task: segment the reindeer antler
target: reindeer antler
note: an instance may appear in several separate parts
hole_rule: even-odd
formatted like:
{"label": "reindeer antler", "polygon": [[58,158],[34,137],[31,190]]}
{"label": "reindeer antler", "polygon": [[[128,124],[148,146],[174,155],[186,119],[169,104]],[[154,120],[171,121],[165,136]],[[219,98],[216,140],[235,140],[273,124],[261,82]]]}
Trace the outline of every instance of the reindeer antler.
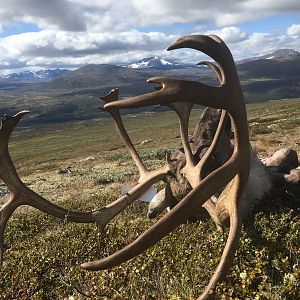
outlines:
{"label": "reindeer antler", "polygon": [[[140,196],[154,183],[164,178],[170,170],[169,159],[167,156],[167,162],[165,166],[157,170],[150,172],[147,170],[134,147],[124,127],[117,109],[108,110],[111,114],[115,122],[117,129],[134,161],[138,168],[140,175],[139,183],[127,193],[112,203],[107,206],[95,211],[87,213],[75,212],[64,209],[50,202],[26,187],[20,179],[13,164],[8,151],[8,142],[11,133],[18,122],[28,111],[21,112],[12,117],[6,116],[2,120],[0,132],[0,177],[8,187],[11,192],[10,200],[0,209],[0,263],[1,265],[4,247],[4,232],[7,221],[17,207],[23,205],[30,205],[48,214],[74,222],[85,223],[96,223],[103,228],[108,222]],[[100,98],[106,102],[115,101],[118,99],[118,90],[114,89],[107,95]]]}
{"label": "reindeer antler", "polygon": [[[233,59],[229,50],[223,41],[216,36],[209,36],[193,35],[184,37],[168,48],[168,50],[183,48],[192,48],[204,52],[215,60],[220,65],[215,68],[221,80],[221,86],[215,87],[192,81],[171,79],[161,77],[151,78],[149,82],[158,83],[161,87],[155,92],[105,104],[104,108],[109,110],[152,105],[156,104],[169,105],[178,112],[181,123],[181,131],[183,143],[187,157],[187,164],[184,170],[185,175],[193,187],[192,191],[167,214],[132,243],[108,257],[98,261],[81,264],[84,269],[91,270],[107,269],[135,257],[156,243],[183,222],[200,206],[227,183],[231,187],[226,189],[226,199],[222,208],[230,217],[230,228],[228,238],[219,264],[207,287],[199,299],[207,299],[212,297],[217,283],[224,277],[231,264],[234,253],[238,243],[241,227],[241,217],[239,201],[242,196],[249,172],[250,160],[249,139],[247,125],[247,119],[242,92]],[[235,144],[232,156],[224,165],[214,171],[202,180],[195,170],[200,172],[205,159],[196,167],[190,155],[189,146],[186,139],[187,123],[190,107],[194,103],[227,110],[231,116],[235,134]],[[184,110],[180,112],[178,101],[183,103]],[[216,139],[211,148],[216,144],[220,130],[218,129]],[[220,122],[220,129],[223,124]],[[210,155],[211,151],[206,155]]]}
{"label": "reindeer antler", "polygon": [[46,213],[62,219],[65,219],[69,221],[81,223],[97,223],[102,224],[99,220],[99,211],[94,211],[86,213],[80,212],[74,212],[60,207],[50,202],[27,187],[20,179],[15,168],[8,151],[8,144],[9,138],[16,125],[24,115],[28,113],[28,111],[23,111],[13,116],[6,116],[1,120],[0,135],[0,177],[7,186],[11,193],[10,198],[0,210],[0,266],[2,263],[4,248],[4,235],[5,227],[10,217],[17,207],[24,205],[28,205],[38,209]]}
{"label": "reindeer antler", "polygon": [[[2,257],[4,245],[3,238],[5,226],[9,218],[17,207],[21,205],[29,205],[54,216],[76,222],[94,222],[103,227],[116,215],[138,197],[155,182],[165,178],[170,170],[168,159],[165,166],[157,170],[149,172],[141,160],[125,129],[119,113],[119,108],[125,108],[145,106],[157,104],[169,106],[176,111],[179,117],[182,142],[186,157],[186,166],[181,170],[192,187],[192,191],[167,214],[132,243],[103,260],[81,264],[83,268],[90,270],[97,270],[109,268],[132,258],[149,248],[169,233],[190,216],[214,194],[227,185],[220,198],[221,199],[214,209],[214,215],[216,222],[222,223],[227,216],[230,221],[230,228],[228,238],[219,264],[206,289],[199,299],[207,299],[212,297],[217,283],[224,277],[231,264],[234,253],[238,243],[241,227],[241,217],[239,201],[242,196],[249,172],[250,160],[249,140],[245,107],[242,92],[233,59],[229,50],[223,41],[216,36],[207,36],[194,35],[181,38],[167,49],[191,48],[204,52],[213,58],[218,63],[202,62],[215,71],[220,81],[220,86],[210,86],[198,82],[161,77],[151,78],[149,82],[158,83],[159,87],[156,92],[129,98],[119,101],[117,88],[107,95],[100,98],[106,102],[103,109],[111,114],[116,126],[117,130],[137,167],[140,175],[138,183],[128,193],[104,208],[89,213],[72,212],[51,203],[24,185],[19,177],[8,152],[8,143],[10,135],[17,123],[28,112],[22,112],[12,117],[7,116],[1,120],[0,135],[0,177],[8,187],[11,193],[10,200],[0,209],[0,253]],[[223,109],[222,114],[215,137],[209,149],[203,159],[196,165],[188,140],[188,122],[193,103]],[[214,150],[225,122],[227,111],[230,115],[235,132],[235,142],[232,156],[226,163],[205,177],[202,172],[206,162]]]}
{"label": "reindeer antler", "polygon": [[[111,109],[110,112],[114,120],[117,130],[129,152],[138,169],[140,174],[140,178],[137,185],[132,188],[129,192],[110,204],[98,210],[86,213],[69,211],[50,202],[25,186],[19,177],[8,152],[8,142],[11,133],[19,121],[28,111],[21,112],[12,117],[8,116],[1,120],[0,137],[0,177],[11,191],[11,196],[9,200],[0,210],[0,264],[1,266],[4,247],[4,233],[7,222],[16,208],[22,205],[28,205],[36,208],[44,212],[59,218],[65,219],[69,221],[81,223],[96,223],[103,229],[108,222],[139,197],[152,185],[156,182],[165,178],[170,170],[169,158],[167,155],[167,161],[165,166],[157,170],[149,172],[144,165],[132,143],[123,125],[118,109]],[[114,89],[107,95],[100,98],[107,103],[118,100],[118,89]]]}

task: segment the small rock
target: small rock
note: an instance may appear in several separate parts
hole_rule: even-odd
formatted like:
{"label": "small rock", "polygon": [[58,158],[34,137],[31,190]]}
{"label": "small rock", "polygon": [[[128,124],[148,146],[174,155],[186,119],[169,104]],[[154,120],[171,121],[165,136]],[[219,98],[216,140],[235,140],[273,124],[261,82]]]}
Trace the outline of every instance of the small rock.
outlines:
{"label": "small rock", "polygon": [[151,139],[145,139],[147,140],[143,140],[141,143],[141,145],[145,145],[146,144],[151,143],[154,141]]}
{"label": "small rock", "polygon": [[68,166],[68,167],[60,169],[59,168],[58,174],[70,174],[72,171],[71,166]]}

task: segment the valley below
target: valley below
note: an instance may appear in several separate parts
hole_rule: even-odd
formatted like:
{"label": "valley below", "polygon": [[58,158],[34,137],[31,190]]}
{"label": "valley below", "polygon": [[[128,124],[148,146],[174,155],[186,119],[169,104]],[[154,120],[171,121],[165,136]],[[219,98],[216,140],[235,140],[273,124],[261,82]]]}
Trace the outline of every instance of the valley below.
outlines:
{"label": "valley below", "polygon": [[[212,85],[218,85],[216,77],[207,67],[194,65],[179,65],[170,63],[166,65],[165,61],[158,57],[148,58],[146,68],[145,62],[141,62],[141,68],[133,68],[129,66],[104,65],[87,65],[73,71],[61,70],[44,71],[40,74],[50,74],[55,77],[42,78],[38,77],[33,79],[34,74],[38,73],[13,74],[9,77],[0,78],[0,115],[9,114],[14,114],[22,110],[28,110],[32,113],[24,120],[23,124],[61,123],[109,116],[96,108],[101,104],[99,97],[107,94],[111,89],[120,88],[120,99],[153,91],[155,85],[147,83],[147,79],[158,76],[197,81]],[[246,104],[282,99],[292,99],[300,96],[300,52],[286,49],[261,57],[249,59],[237,63],[237,68]],[[166,107],[149,107],[148,112],[165,111]],[[141,110],[127,110],[123,113],[131,114]]]}

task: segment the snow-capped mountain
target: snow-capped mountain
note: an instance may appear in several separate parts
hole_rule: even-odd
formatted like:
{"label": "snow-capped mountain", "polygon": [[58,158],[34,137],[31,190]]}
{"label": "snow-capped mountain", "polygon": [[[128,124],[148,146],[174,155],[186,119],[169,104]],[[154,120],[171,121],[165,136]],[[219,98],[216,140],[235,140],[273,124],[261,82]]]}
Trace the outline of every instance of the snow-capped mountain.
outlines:
{"label": "snow-capped mountain", "polygon": [[300,53],[298,51],[291,49],[280,49],[273,52],[273,53],[262,56],[261,58],[268,59],[275,59],[284,58],[300,56]]}
{"label": "snow-capped mountain", "polygon": [[69,70],[63,69],[45,69],[47,70],[29,71],[23,71],[16,73],[12,73],[7,75],[1,76],[3,79],[18,80],[50,80],[64,75],[69,72]]}
{"label": "snow-capped mountain", "polygon": [[127,67],[137,69],[152,69],[156,70],[169,69],[175,68],[179,66],[179,64],[175,62],[168,61],[158,56],[153,56],[151,57],[147,57],[142,59],[135,63],[133,63],[127,66]]}
{"label": "snow-capped mountain", "polygon": [[243,59],[239,61],[236,62],[236,64],[241,64],[245,63],[262,59],[273,60],[285,59],[297,57],[300,57],[300,52],[296,50],[290,49],[279,49],[271,53],[265,55],[254,57]]}

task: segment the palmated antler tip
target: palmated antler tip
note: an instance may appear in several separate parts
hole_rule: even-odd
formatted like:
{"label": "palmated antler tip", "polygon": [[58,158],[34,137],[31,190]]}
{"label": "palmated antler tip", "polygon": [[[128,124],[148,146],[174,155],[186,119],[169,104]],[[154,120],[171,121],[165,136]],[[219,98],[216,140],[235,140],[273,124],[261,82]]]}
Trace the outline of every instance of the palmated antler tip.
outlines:
{"label": "palmated antler tip", "polygon": [[206,65],[210,62],[206,61],[201,61],[196,64],[197,65],[201,65],[208,66]]}
{"label": "palmated antler tip", "polygon": [[204,42],[207,37],[209,36],[201,35],[189,35],[181,37],[180,38],[176,40],[176,42],[171,45],[167,48],[167,51],[183,48],[191,48],[190,46],[190,42]]}
{"label": "palmated antler tip", "polygon": [[165,79],[166,81],[166,78],[162,77],[152,77],[148,79],[147,82],[148,83],[154,83],[162,85]]}
{"label": "palmated antler tip", "polygon": [[169,51],[174,50],[180,48],[179,46],[180,42],[180,39],[178,40],[167,48],[166,50]]}
{"label": "palmated antler tip", "polygon": [[26,114],[31,112],[28,110],[23,110],[25,111],[21,111],[12,116],[5,114],[4,113],[4,118],[9,118],[20,119]]}
{"label": "palmated antler tip", "polygon": [[223,41],[219,36],[212,34],[207,36],[212,39],[216,42],[221,43],[223,43]]}
{"label": "palmated antler tip", "polygon": [[119,93],[119,89],[117,88],[113,89],[108,93],[109,94],[103,96],[99,96],[99,98],[107,103],[115,101],[119,100],[118,99]]}
{"label": "palmated antler tip", "polygon": [[22,117],[30,111],[26,110],[23,110],[25,111],[21,111],[12,116],[5,114],[4,115],[1,119],[0,117],[0,131],[4,132],[5,130],[8,137],[9,136],[14,127],[15,127]]}
{"label": "palmated antler tip", "polygon": [[162,89],[163,89],[163,86],[164,88],[166,82],[166,78],[160,77],[152,77],[147,80],[147,83],[151,83],[158,84],[158,86],[154,86],[154,89],[158,91]]}
{"label": "palmated antler tip", "polygon": [[166,50],[168,51],[177,49],[182,48],[184,48],[184,43],[189,40],[191,36],[184,36],[179,38],[174,42],[176,43],[171,44]]}

